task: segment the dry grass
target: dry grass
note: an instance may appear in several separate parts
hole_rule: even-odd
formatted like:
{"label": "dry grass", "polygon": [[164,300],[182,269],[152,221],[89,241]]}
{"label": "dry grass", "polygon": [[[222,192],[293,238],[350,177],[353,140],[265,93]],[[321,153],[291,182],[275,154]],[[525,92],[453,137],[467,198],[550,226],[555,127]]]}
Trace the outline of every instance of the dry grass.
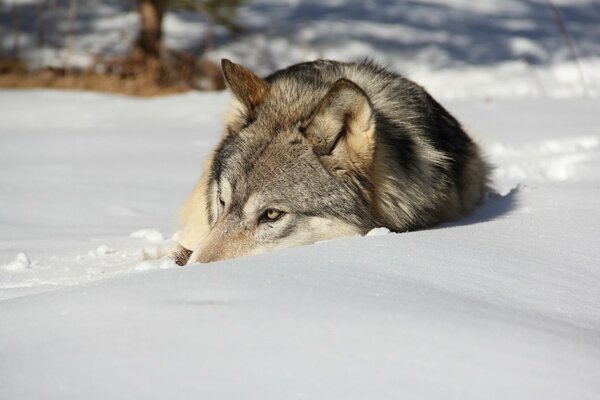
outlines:
{"label": "dry grass", "polygon": [[109,74],[102,74],[86,71],[68,72],[52,69],[43,69],[45,70],[27,73],[8,73],[0,74],[0,88],[45,88],[98,91],[102,92],[117,93],[135,96],[154,96],[183,92],[193,89],[186,86],[162,86],[156,85],[151,81],[143,77],[129,78],[123,78]]}
{"label": "dry grass", "polygon": [[44,88],[97,91],[146,97],[185,92],[191,90],[221,90],[224,86],[219,67],[207,61],[198,62],[194,59],[185,57],[173,57],[168,62],[152,60],[137,63],[130,60],[113,60],[104,64],[101,69],[105,72],[97,72],[89,69],[79,70],[66,70],[62,68],[46,68],[34,71],[30,71],[25,64],[17,60],[5,59],[0,59],[0,88]]}

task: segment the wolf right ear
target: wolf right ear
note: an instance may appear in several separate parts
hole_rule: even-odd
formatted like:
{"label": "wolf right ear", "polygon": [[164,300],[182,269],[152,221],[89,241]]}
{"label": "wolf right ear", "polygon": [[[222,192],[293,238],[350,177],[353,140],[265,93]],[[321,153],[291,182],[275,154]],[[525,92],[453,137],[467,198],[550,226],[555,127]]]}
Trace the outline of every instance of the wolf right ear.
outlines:
{"label": "wolf right ear", "polygon": [[232,93],[243,107],[242,113],[247,116],[253,116],[256,107],[263,102],[269,91],[269,85],[250,70],[240,65],[234,63],[227,59],[222,59],[221,64],[224,77]]}
{"label": "wolf right ear", "polygon": [[375,146],[375,125],[373,111],[370,100],[362,89],[350,80],[340,78],[330,89],[322,100],[309,122],[304,129],[304,136],[312,143],[315,153],[324,161],[338,171],[351,169],[365,170],[372,164]]}

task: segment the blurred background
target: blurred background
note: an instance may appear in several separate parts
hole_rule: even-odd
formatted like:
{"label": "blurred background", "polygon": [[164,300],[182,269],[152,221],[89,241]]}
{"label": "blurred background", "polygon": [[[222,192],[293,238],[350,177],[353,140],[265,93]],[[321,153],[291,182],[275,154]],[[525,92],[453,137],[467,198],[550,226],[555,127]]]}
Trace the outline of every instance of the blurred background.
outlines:
{"label": "blurred background", "polygon": [[218,90],[224,87],[217,61],[225,56],[264,75],[293,63],[320,58],[347,60],[370,57],[408,75],[437,96],[454,99],[466,98],[561,97],[598,96],[600,92],[600,0],[198,0],[3,0],[0,4],[0,87],[45,87],[95,90],[146,96],[194,90]]}

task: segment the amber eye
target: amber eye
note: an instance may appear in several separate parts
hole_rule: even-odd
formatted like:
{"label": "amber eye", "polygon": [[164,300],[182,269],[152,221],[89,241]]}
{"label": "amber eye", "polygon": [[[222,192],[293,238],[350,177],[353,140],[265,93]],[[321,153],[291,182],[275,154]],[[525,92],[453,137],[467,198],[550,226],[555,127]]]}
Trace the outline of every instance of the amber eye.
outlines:
{"label": "amber eye", "polygon": [[268,209],[266,212],[266,217],[271,220],[274,220],[278,218],[281,214],[282,213],[278,210],[272,209]]}
{"label": "amber eye", "polygon": [[265,210],[260,219],[260,222],[273,222],[279,219],[279,218],[285,213],[279,210],[270,208],[270,209]]}

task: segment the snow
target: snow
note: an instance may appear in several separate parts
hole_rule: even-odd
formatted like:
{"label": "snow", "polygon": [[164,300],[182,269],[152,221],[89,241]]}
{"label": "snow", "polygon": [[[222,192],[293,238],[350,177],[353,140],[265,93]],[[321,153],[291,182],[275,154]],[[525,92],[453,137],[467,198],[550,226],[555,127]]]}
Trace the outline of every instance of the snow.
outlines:
{"label": "snow", "polygon": [[169,237],[175,226],[177,208],[196,181],[204,157],[210,150],[219,134],[226,94],[214,94],[208,98],[192,94],[165,99],[141,101],[119,96],[109,96],[90,93],[65,93],[53,91],[2,91],[0,95],[1,120],[0,173],[0,265],[11,261],[21,251],[39,263],[17,274],[0,274],[0,299],[36,289],[76,284],[137,270],[136,263],[161,257],[171,242]]}
{"label": "snow", "polygon": [[[195,93],[145,100],[93,93],[40,90],[0,91],[0,399],[202,398],[231,399],[341,398],[348,399],[597,399],[600,393],[600,114],[600,10],[592,0],[554,0],[575,43],[588,91],[544,0],[516,1],[452,1],[254,0],[239,11],[248,33],[235,39],[216,31],[217,46],[209,58],[231,57],[263,74],[298,61],[320,57],[346,60],[370,55],[404,72],[430,90],[477,138],[494,168],[494,192],[474,214],[462,220],[424,231],[396,234],[379,227],[364,237],[343,238],[257,256],[182,268],[163,258],[176,237],[176,210],[196,182],[205,158],[218,141],[228,96],[224,93]],[[16,0],[21,17],[21,55],[38,65],[88,65],[95,55],[122,55],[136,32],[136,17],[130,5],[110,0],[80,4],[72,55],[51,47],[61,39],[48,34],[46,49],[35,49],[35,1]],[[198,50],[206,21],[192,13],[167,13],[166,40],[169,47]],[[0,5],[0,42],[5,50],[12,47],[10,7]],[[68,9],[59,1],[58,14]]]}
{"label": "snow", "polygon": [[3,265],[0,268],[6,271],[21,271],[27,268],[32,268],[32,263],[26,254],[22,252],[19,252],[13,261]]}
{"label": "snow", "polygon": [[143,238],[151,242],[160,242],[166,240],[165,236],[158,230],[154,229],[142,229],[131,233],[129,237],[139,238]]}
{"label": "snow", "polygon": [[189,94],[144,101],[95,93],[40,91],[0,91],[1,134],[0,163],[0,329],[0,398],[292,398],[516,398],[597,398],[600,388],[600,299],[599,236],[600,101],[591,99],[486,101],[475,100],[444,103],[479,139],[495,168],[496,190],[475,214],[463,220],[425,231],[394,235],[381,228],[364,237],[347,238],[236,260],[181,268],[160,258],[172,242],[177,208],[198,177],[204,158],[218,140],[227,94]]}

